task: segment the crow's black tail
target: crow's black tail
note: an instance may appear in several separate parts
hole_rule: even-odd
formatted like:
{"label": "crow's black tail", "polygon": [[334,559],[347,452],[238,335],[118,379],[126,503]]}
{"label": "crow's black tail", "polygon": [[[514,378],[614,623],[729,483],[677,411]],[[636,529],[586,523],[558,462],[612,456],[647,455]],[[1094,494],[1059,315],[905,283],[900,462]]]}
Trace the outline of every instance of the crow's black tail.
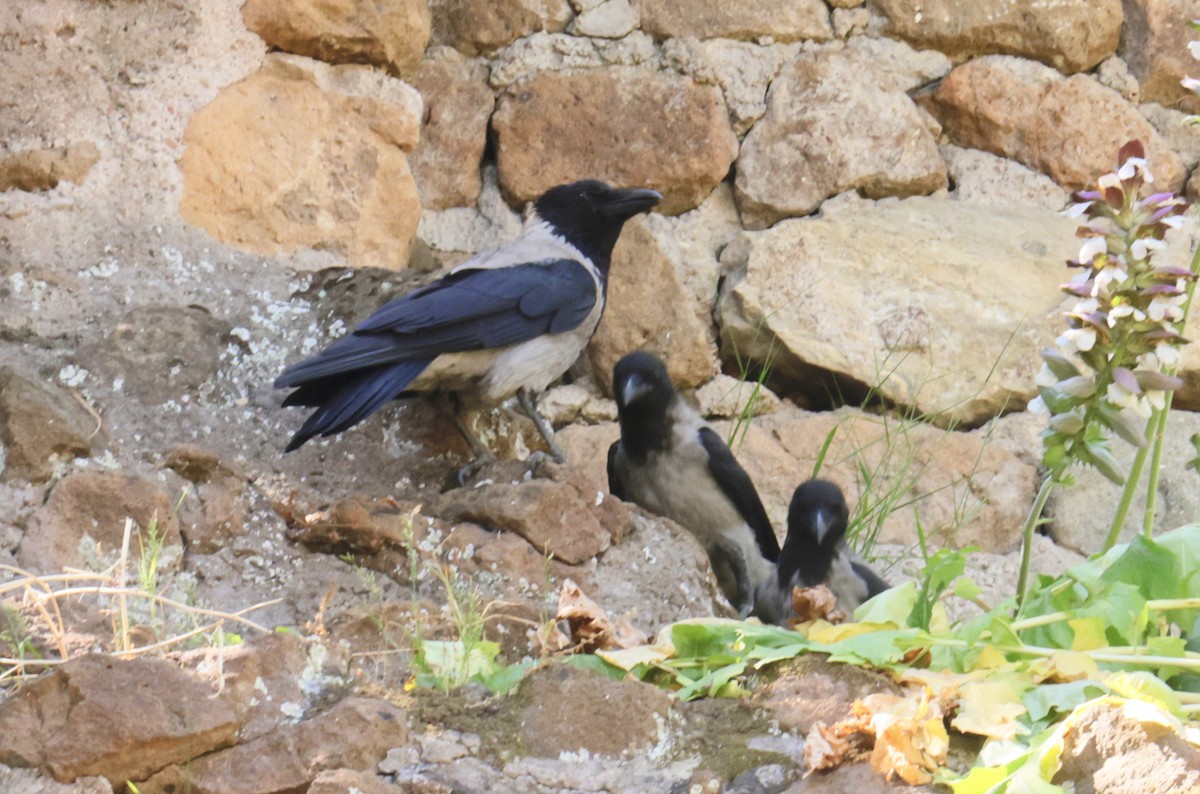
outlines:
{"label": "crow's black tail", "polygon": [[328,436],[348,429],[370,415],[387,402],[401,395],[429,364],[430,360],[400,362],[347,373],[326,376],[303,384],[285,400],[285,405],[305,405],[318,406],[287,444],[285,452],[294,451],[315,435]]}

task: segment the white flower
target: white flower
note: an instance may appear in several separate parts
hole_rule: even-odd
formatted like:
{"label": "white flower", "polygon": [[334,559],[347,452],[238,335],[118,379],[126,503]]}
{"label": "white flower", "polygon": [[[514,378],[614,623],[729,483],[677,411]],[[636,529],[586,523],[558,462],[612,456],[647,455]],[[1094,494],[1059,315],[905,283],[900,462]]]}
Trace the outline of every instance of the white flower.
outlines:
{"label": "white flower", "polygon": [[1098,187],[1102,190],[1112,187],[1120,187],[1120,179],[1118,175],[1110,172],[1102,175],[1098,178],[1097,183]]}
{"label": "white flower", "polygon": [[1095,296],[1106,290],[1111,283],[1119,283],[1123,282],[1128,278],[1128,274],[1121,268],[1113,266],[1108,266],[1101,269],[1096,273],[1092,293]]}
{"label": "white flower", "polygon": [[1068,352],[1086,352],[1094,347],[1096,339],[1096,330],[1088,325],[1087,327],[1067,330],[1055,340],[1061,348]]}
{"label": "white flower", "polygon": [[[1181,80],[1181,84],[1187,89],[1194,92],[1200,92],[1200,80],[1190,77],[1185,77]],[[1200,44],[1200,42],[1192,42],[1190,46]]]}
{"label": "white flower", "polygon": [[1049,415],[1049,410],[1041,396],[1038,396],[1030,401],[1027,406],[1027,410],[1032,413],[1042,415]]}
{"label": "white flower", "polygon": [[1149,184],[1153,182],[1153,178],[1147,167],[1145,158],[1131,157],[1126,160],[1120,167],[1117,173],[1118,177],[1123,180],[1127,180],[1133,178],[1136,174],[1140,172],[1145,182]]}
{"label": "white flower", "polygon": [[1137,260],[1143,259],[1150,255],[1152,252],[1160,250],[1166,247],[1165,242],[1154,238],[1138,238],[1132,245],[1130,250],[1133,257]]}
{"label": "white flower", "polygon": [[1072,204],[1073,205],[1066,210],[1066,215],[1070,218],[1076,219],[1080,217],[1091,207],[1094,202],[1090,201]]}
{"label": "white flower", "polygon": [[1200,60],[1200,41],[1192,41],[1188,43],[1188,48],[1194,59]]}
{"label": "white flower", "polygon": [[1181,228],[1184,222],[1184,218],[1179,215],[1170,215],[1159,220],[1160,223],[1172,229],[1177,229]]}
{"label": "white flower", "polygon": [[1186,295],[1168,296],[1154,296],[1147,308],[1147,314],[1152,321],[1160,322],[1165,319],[1173,322],[1183,319],[1183,305],[1186,301]]}
{"label": "white flower", "polygon": [[1044,362],[1035,378],[1035,385],[1040,386],[1048,387],[1055,386],[1058,382],[1058,378],[1049,367]]}
{"label": "white flower", "polygon": [[1107,242],[1104,236],[1100,236],[1090,238],[1084,243],[1080,250],[1078,257],[1078,261],[1082,264],[1088,264],[1092,262],[1096,256],[1107,251]]}
{"label": "white flower", "polygon": [[1109,384],[1106,394],[1108,402],[1114,406],[1123,409],[1132,409],[1136,410],[1138,402],[1138,395],[1126,389],[1117,383],[1114,382]]}
{"label": "white flower", "polygon": [[1160,371],[1164,369],[1175,369],[1179,365],[1181,358],[1180,350],[1170,344],[1164,343],[1158,345],[1155,349],[1138,357],[1139,368]]}
{"label": "white flower", "polygon": [[1162,410],[1165,406],[1165,391],[1148,391],[1144,393],[1144,398],[1154,410]]}
{"label": "white flower", "polygon": [[1115,327],[1120,319],[1125,317],[1132,316],[1135,321],[1143,321],[1146,317],[1145,313],[1130,304],[1124,303],[1113,307],[1108,313],[1107,321],[1108,327]]}
{"label": "white flower", "polygon": [[1077,302],[1072,312],[1073,314],[1084,315],[1097,311],[1099,308],[1099,303],[1097,299],[1093,298],[1082,299]]}

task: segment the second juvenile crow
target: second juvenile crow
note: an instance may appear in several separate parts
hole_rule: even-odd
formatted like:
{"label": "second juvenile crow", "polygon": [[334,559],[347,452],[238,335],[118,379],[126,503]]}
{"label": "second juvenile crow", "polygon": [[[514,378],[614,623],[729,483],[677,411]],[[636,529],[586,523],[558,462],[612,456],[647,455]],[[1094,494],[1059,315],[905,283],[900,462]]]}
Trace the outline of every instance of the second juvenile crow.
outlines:
{"label": "second juvenile crow", "polygon": [[836,596],[838,609],[850,616],[866,600],[888,589],[888,584],[852,553],[844,539],[850,514],[843,494],[838,485],[825,480],[811,479],[796,488],[788,511],[788,531],[773,577],[759,592],[755,611],[764,621],[783,625],[792,614],[792,591],[794,587],[810,587],[823,584]]}
{"label": "second juvenile crow", "polygon": [[722,591],[743,618],[753,609],[755,592],[769,579],[781,549],[753,483],[718,434],[679,396],[661,360],[647,353],[637,351],[622,358],[614,367],[613,387],[618,408],[621,438],[610,447],[608,455],[609,490],[613,495],[677,522],[696,537],[708,554]]}
{"label": "second juvenile crow", "polygon": [[[472,258],[439,280],[386,304],[353,330],[314,356],[288,367],[275,382],[276,388],[295,388],[283,405],[316,408],[287,444],[286,451],[295,450],[315,435],[330,436],[352,427],[393,399],[424,393],[447,393],[468,406],[496,405],[515,393],[557,459],[563,458],[548,423],[535,410],[532,398],[568,369],[591,338],[603,313],[610,256],[626,220],[660,202],[661,194],[647,189],[615,189],[593,179],[552,188],[536,201],[519,237],[508,245]],[[491,454],[467,429],[455,411],[455,420],[479,461]]]}

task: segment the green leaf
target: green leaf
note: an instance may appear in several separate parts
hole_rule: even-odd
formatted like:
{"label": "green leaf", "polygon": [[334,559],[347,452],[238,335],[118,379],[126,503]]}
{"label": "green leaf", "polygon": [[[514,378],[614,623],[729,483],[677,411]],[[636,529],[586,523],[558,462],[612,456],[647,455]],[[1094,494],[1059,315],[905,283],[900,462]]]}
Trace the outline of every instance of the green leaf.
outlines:
{"label": "green leaf", "polygon": [[1156,704],[1178,717],[1183,715],[1182,705],[1177,694],[1163,681],[1148,671],[1140,670],[1136,671],[1122,671],[1109,675],[1105,683],[1115,693],[1127,698],[1142,700]]}
{"label": "green leaf", "polygon": [[964,575],[958,578],[954,585],[953,592],[955,596],[968,600],[973,600],[979,597],[982,592],[982,588],[969,577]]}
{"label": "green leaf", "polygon": [[1106,694],[1107,690],[1097,682],[1086,679],[1067,683],[1055,684],[1044,684],[1027,690],[1022,697],[1031,719],[1036,722],[1044,719],[1053,713],[1064,714],[1069,713],[1077,706],[1096,697]]}
{"label": "green leaf", "polygon": [[509,665],[499,665],[492,673],[484,675],[480,678],[480,682],[492,692],[498,694],[506,694],[512,691],[536,664],[536,660],[528,660]]}
{"label": "green leaf", "polygon": [[1176,558],[1169,550],[1139,534],[1129,543],[1127,548],[1101,575],[1101,580],[1111,582],[1122,582],[1135,586],[1146,599],[1161,599],[1182,597]]}
{"label": "green leaf", "polygon": [[917,586],[913,581],[907,581],[900,585],[888,589],[859,606],[854,615],[855,623],[892,624],[898,627],[907,625],[917,599]]}
{"label": "green leaf", "polygon": [[628,675],[627,671],[609,663],[594,654],[574,654],[561,658],[561,664],[584,669],[604,675],[613,680],[623,680]]}

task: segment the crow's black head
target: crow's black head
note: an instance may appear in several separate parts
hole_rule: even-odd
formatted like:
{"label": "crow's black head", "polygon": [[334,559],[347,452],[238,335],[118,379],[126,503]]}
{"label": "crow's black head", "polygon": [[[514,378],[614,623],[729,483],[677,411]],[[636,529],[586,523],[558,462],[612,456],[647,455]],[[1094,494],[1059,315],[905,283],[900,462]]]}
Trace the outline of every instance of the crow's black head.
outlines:
{"label": "crow's black head", "polygon": [[805,582],[816,582],[824,580],[847,530],[849,515],[848,507],[841,489],[835,484],[825,480],[811,479],[798,486],[794,492],[788,511],[788,531],[778,564],[778,580],[784,583],[791,582],[795,573],[800,572]]}
{"label": "crow's black head", "polygon": [[654,206],[663,198],[659,192],[645,189],[615,189],[598,180],[585,180],[550,189],[535,202],[534,206],[538,216],[597,265],[602,271],[606,271],[615,245],[625,220]]}
{"label": "crow's black head", "polygon": [[613,387],[622,434],[622,441],[627,451],[636,458],[642,458],[650,449],[661,449],[671,436],[672,428],[667,413],[677,396],[677,392],[662,361],[652,354],[639,351],[624,356],[614,367]]}

